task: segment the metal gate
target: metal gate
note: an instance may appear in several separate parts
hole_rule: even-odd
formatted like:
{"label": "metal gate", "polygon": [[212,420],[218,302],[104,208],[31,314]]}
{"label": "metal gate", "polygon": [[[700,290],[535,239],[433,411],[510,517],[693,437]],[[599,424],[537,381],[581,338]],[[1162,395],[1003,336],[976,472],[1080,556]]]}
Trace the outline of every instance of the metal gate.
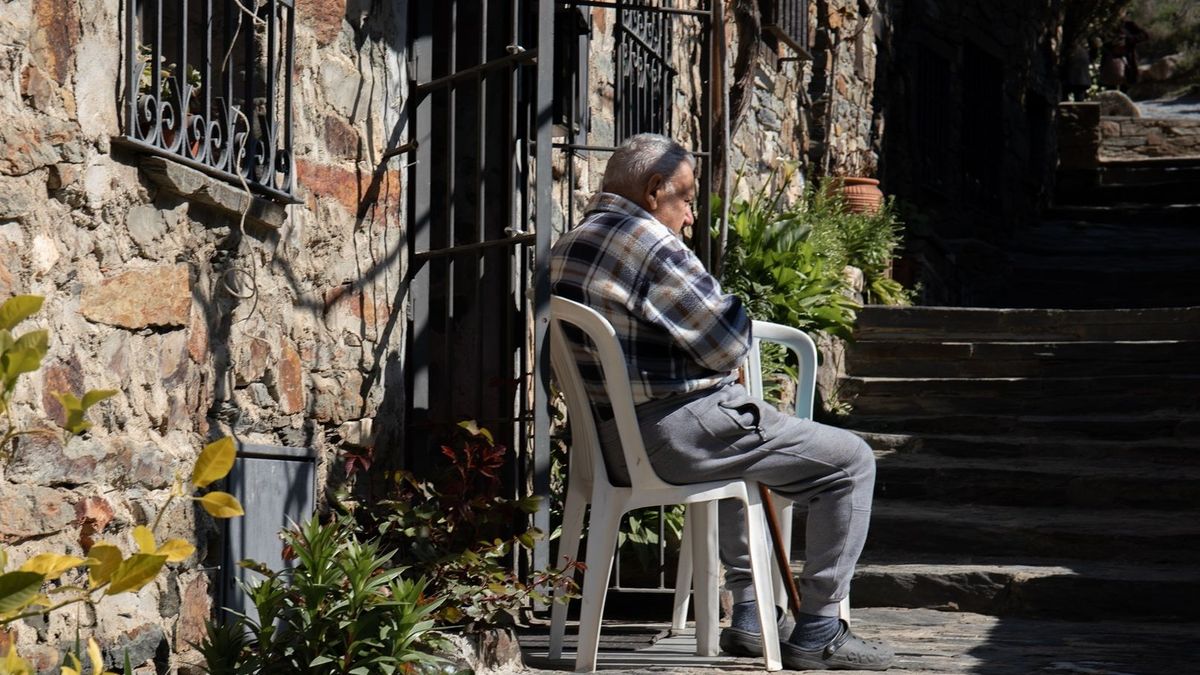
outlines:
{"label": "metal gate", "polygon": [[[678,71],[680,35],[689,34],[694,40],[689,46],[699,53],[700,91],[693,92],[697,116],[688,132],[697,162],[699,196],[713,193],[714,104],[713,93],[723,79],[718,76],[721,59],[715,57],[713,35],[722,25],[720,0],[575,0],[562,3],[556,23],[561,31],[580,26],[578,44],[563,50],[564,41],[574,36],[559,34],[557,55],[570,61],[570,69],[559,63],[556,71],[568,79],[559,82],[559,114],[556,118],[565,139],[554,144],[555,150],[565,156],[566,186],[576,185],[576,160],[598,155],[606,158],[621,142],[638,133],[649,132],[675,137],[685,134],[677,126],[676,105],[680,79],[687,75]],[[657,573],[651,577],[627,575],[622,567],[622,554],[616,557],[610,590],[636,594],[674,590],[674,567],[665,546],[665,512],[660,507],[657,514]],[[605,57],[610,58],[613,81],[613,130],[610,137],[598,137],[589,118],[589,69]],[[703,197],[697,200],[698,211],[691,235],[693,250],[711,268],[710,201]],[[613,51],[605,56],[588,43],[599,21],[612,28]],[[574,189],[566,190],[565,227],[571,229],[585,214],[576,202]]]}
{"label": "metal gate", "polygon": [[[411,4],[411,98],[408,104],[412,162],[409,175],[410,265],[406,464],[418,469],[428,462],[438,430],[470,416],[518,452],[508,481],[513,491],[549,495],[550,454],[546,331],[549,291],[546,265],[556,207],[560,225],[570,229],[582,215],[571,189],[564,203],[552,203],[553,160],[565,159],[567,186],[576,183],[575,159],[609,154],[627,137],[646,131],[678,135],[673,123],[679,72],[671,59],[678,29],[683,21],[699,36],[699,70],[705,83],[715,83],[712,32],[720,23],[720,0],[446,0]],[[614,132],[598,139],[590,131],[587,91],[589,60],[600,57],[588,45],[594,19],[602,14],[613,28]],[[698,161],[700,194],[711,194],[713,138],[711,85],[697,91],[698,115],[687,129]],[[692,243],[703,261],[709,262],[709,200],[701,199]],[[550,565],[549,547],[542,541],[531,560],[536,569]],[[544,507],[533,524],[549,532],[549,510]]]}
{"label": "metal gate", "polygon": [[[426,466],[441,430],[467,418],[475,419],[518,455],[508,480],[514,494],[522,490],[528,476],[535,494],[549,493],[549,431],[546,378],[543,372],[548,286],[544,265],[550,242],[550,191],[536,188],[550,185],[552,22],[537,19],[553,15],[553,0],[446,0],[410,3],[411,96],[408,106],[413,161],[409,175],[410,266],[406,464],[415,468]],[[548,531],[548,509],[536,516],[534,524]],[[549,559],[543,546],[533,564],[546,567]]]}

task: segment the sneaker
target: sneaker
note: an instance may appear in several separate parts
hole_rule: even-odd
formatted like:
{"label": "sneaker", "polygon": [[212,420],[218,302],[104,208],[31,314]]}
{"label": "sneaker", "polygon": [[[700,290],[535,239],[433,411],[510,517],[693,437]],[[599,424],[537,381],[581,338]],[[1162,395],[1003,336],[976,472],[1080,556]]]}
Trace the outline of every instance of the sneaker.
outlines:
{"label": "sneaker", "polygon": [[[722,651],[733,656],[754,657],[762,657],[763,651],[761,633],[732,627],[727,627],[722,630],[719,637],[719,645]],[[781,639],[789,635],[794,627],[794,622],[787,612],[782,612],[778,622],[778,633]]]}
{"label": "sneaker", "polygon": [[838,635],[825,647],[812,651],[803,650],[786,640],[781,642],[781,654],[783,666],[791,670],[863,670],[880,671],[888,669],[894,663],[895,657],[894,651],[884,643],[864,640],[854,635],[845,621],[840,621],[840,629]]}

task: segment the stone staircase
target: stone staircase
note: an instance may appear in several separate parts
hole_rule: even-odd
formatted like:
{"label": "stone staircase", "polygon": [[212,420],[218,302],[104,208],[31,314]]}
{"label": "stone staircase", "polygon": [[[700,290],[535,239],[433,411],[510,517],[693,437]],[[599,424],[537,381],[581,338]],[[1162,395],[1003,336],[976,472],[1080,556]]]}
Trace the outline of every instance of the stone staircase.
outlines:
{"label": "stone staircase", "polygon": [[1010,255],[1009,275],[993,306],[1015,307],[1082,308],[1144,307],[1200,305],[1200,282],[1194,276],[1200,261],[1200,158],[1105,162],[1093,170],[1060,171],[1053,207],[1046,212],[1043,221],[1018,231],[1007,247]]}
{"label": "stone staircase", "polygon": [[864,435],[879,455],[876,504],[868,546],[852,589],[856,606],[930,607],[993,614],[1088,619],[1123,617],[1200,620],[1200,308],[1117,310],[868,308],[862,314],[856,342],[850,345],[841,394],[854,408],[846,424]]}
{"label": "stone staircase", "polygon": [[995,308],[867,308],[861,313],[855,342],[849,345],[839,395],[853,410],[840,424],[860,432],[878,452],[878,476],[872,529],[851,593],[855,606],[911,607],[1078,620],[1200,621],[1200,277],[1200,160],[1111,162],[1090,173],[1060,176],[1057,204],[1043,220],[1017,233],[1011,247],[1011,270]]}

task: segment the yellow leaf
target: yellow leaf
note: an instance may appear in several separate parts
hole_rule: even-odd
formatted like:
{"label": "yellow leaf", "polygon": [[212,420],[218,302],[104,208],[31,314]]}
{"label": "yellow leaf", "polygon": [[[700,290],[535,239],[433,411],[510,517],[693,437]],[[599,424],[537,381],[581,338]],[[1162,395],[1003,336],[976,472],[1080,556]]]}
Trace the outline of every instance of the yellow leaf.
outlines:
{"label": "yellow leaf", "polygon": [[116,546],[103,541],[92,546],[88,553],[89,576],[92,588],[95,588],[110,580],[114,572],[121,563],[123,558],[121,550]]}
{"label": "yellow leaf", "polygon": [[27,561],[21,566],[20,570],[42,574],[48,580],[55,579],[68,570],[84,564],[84,559],[73,556],[50,553],[42,553]]}
{"label": "yellow leaf", "polygon": [[483,427],[480,427],[475,420],[465,420],[459,422],[458,425],[469,433],[474,436],[482,436],[486,439],[488,443],[494,445],[494,440],[489,430]]}
{"label": "yellow leaf", "polygon": [[71,666],[63,665],[61,671],[61,675],[82,675],[82,666],[78,658],[74,654],[68,653],[65,659],[71,663]]}
{"label": "yellow leaf", "polygon": [[224,437],[205,446],[197,460],[193,470],[191,481],[198,487],[205,487],[213,482],[225,477],[233,466],[236,454],[236,448],[232,438]]}
{"label": "yellow leaf", "polygon": [[132,534],[133,538],[141,553],[153,554],[156,550],[156,545],[153,533],[148,527],[139,525],[135,527]]}
{"label": "yellow leaf", "polygon": [[134,554],[119,564],[113,573],[110,586],[106,590],[106,595],[113,595],[125,592],[135,592],[139,590],[156,577],[166,561],[166,556],[151,554]]}
{"label": "yellow leaf", "polygon": [[8,652],[6,656],[0,663],[0,674],[5,675],[35,675],[35,671],[31,665],[17,654],[15,644],[10,644]]}
{"label": "yellow leaf", "polygon": [[180,562],[186,559],[195,551],[195,547],[187,541],[178,538],[165,541],[155,552],[158,555],[166,556],[168,562]]}
{"label": "yellow leaf", "polygon": [[93,675],[100,675],[104,672],[103,667],[103,661],[100,648],[95,639],[89,637],[88,642],[87,652],[92,668]]}
{"label": "yellow leaf", "polygon": [[244,511],[240,503],[234,496],[224,492],[214,491],[206,494],[198,499],[206,512],[217,518],[230,518],[244,515]]}
{"label": "yellow leaf", "polygon": [[0,548],[0,573],[2,573],[6,570],[8,558],[6,553],[3,548]]}

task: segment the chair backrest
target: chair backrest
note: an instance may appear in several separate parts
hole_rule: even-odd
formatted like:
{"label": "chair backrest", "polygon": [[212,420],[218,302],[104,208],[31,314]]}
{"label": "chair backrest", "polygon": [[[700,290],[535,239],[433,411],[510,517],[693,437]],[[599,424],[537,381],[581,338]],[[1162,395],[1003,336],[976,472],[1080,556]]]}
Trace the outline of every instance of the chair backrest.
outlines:
{"label": "chair backrest", "polygon": [[752,325],[753,339],[746,366],[746,388],[752,396],[762,398],[764,385],[761,364],[761,342],[766,341],[780,344],[794,352],[799,359],[795,416],[807,419],[812,418],[815,396],[817,365],[817,350],[811,338],[803,332],[793,327],[762,321],[754,321]]}
{"label": "chair backrest", "polygon": [[647,457],[637,421],[625,357],[612,325],[597,312],[580,303],[552,295],[550,311],[551,362],[556,378],[566,397],[569,417],[572,424],[572,453],[585,452],[589,457],[574,456],[569,461],[570,479],[580,478],[590,483],[596,480],[612,485],[605,467],[595,421],[586,388],[571,347],[563,332],[563,323],[570,324],[583,332],[596,348],[609,405],[612,409],[633,490],[669,488],[655,473]]}

